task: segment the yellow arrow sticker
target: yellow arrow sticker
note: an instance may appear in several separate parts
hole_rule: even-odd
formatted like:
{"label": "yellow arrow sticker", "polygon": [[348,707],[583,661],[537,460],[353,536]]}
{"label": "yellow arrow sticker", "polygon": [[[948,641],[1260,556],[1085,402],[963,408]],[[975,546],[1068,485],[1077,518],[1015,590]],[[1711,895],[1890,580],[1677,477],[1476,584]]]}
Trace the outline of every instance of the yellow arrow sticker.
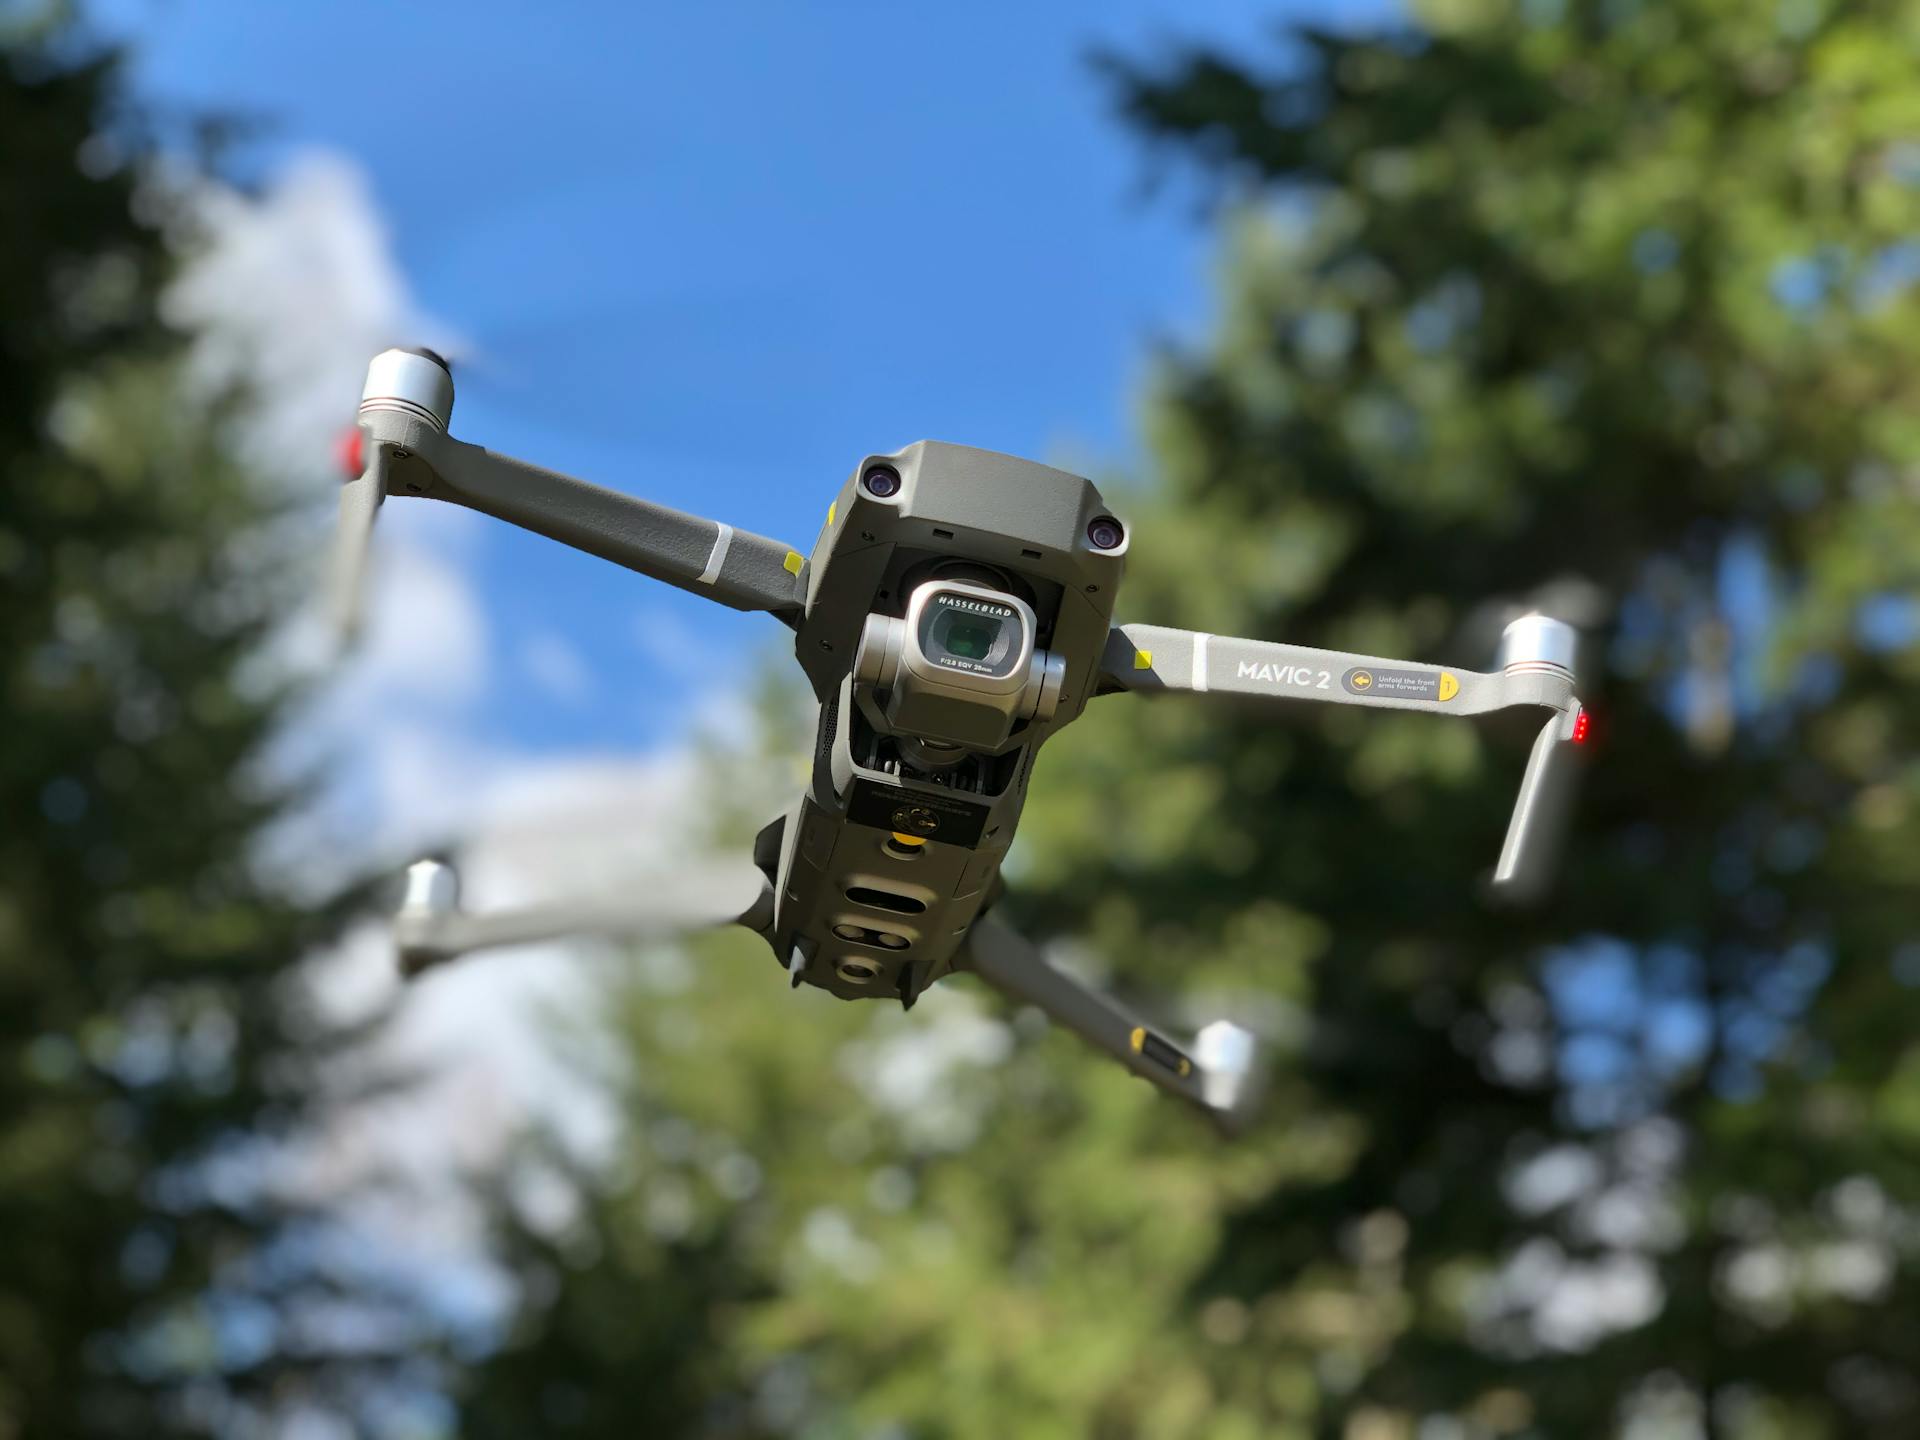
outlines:
{"label": "yellow arrow sticker", "polygon": [[1458,694],[1460,687],[1458,678],[1450,672],[1442,671],[1439,680],[1437,699],[1443,702],[1451,700]]}
{"label": "yellow arrow sticker", "polygon": [[789,573],[795,576],[799,575],[804,565],[804,559],[798,552],[789,550],[783,563],[783,568]]}
{"label": "yellow arrow sticker", "polygon": [[1147,670],[1152,668],[1152,652],[1147,650],[1136,650],[1134,658],[1134,670]]}

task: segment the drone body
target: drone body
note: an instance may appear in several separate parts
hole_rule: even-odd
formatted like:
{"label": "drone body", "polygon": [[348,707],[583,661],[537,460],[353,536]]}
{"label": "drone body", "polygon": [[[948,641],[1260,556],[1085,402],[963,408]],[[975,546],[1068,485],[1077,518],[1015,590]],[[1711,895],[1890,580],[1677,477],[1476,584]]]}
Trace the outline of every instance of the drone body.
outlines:
{"label": "drone body", "polygon": [[883,994],[909,1002],[952,967],[954,956],[993,890],[1017,824],[1039,745],[1080,713],[1093,691],[1124,561],[1125,535],[1089,481],[1048,467],[956,445],[921,442],[892,455],[867,457],[838,494],[806,570],[806,607],[796,638],[798,656],[821,703],[812,782],[794,810],[762,836],[763,857],[777,860],[774,947],[796,978],[850,999]]}
{"label": "drone body", "polygon": [[797,656],[821,705],[810,781],[795,805],[759,834],[750,878],[690,878],[648,901],[480,917],[459,911],[450,871],[437,861],[416,865],[397,924],[403,964],[411,971],[466,951],[581,930],[642,935],[737,921],[764,937],[791,979],[849,998],[915,999],[941,977],[962,970],[1040,1008],[1158,1085],[1229,1121],[1243,1114],[1251,1095],[1252,1037],[1224,1021],[1204,1028],[1190,1052],[1061,971],[987,912],[995,898],[1040,745],[1099,693],[1178,690],[1465,714],[1522,704],[1547,707],[1495,879],[1508,885],[1540,865],[1546,778],[1586,726],[1572,687],[1573,632],[1538,615],[1508,627],[1498,673],[1484,674],[1159,627],[1111,624],[1129,536],[1090,482],[1054,468],[962,446],[927,441],[862,460],[834,498],[810,558],[778,542],[501,457],[451,438],[452,374],[431,352],[390,351],[374,359],[361,405],[357,470],[344,489],[340,588],[350,629],[372,520],[386,495],[415,495],[467,505],[737,609],[765,610],[795,630]]}

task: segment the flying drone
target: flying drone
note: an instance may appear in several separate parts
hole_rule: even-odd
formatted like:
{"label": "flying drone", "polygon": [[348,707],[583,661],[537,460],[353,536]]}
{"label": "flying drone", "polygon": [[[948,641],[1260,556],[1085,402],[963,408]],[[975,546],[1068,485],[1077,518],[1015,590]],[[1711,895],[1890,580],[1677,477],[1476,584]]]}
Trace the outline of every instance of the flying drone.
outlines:
{"label": "flying drone", "polygon": [[795,632],[796,655],[820,704],[810,782],[792,806],[758,833],[749,865],[682,876],[647,896],[483,915],[461,909],[455,870],[439,859],[415,863],[394,925],[401,966],[409,976],[467,952],[586,932],[648,937],[738,923],[763,938],[795,987],[811,984],[846,1000],[892,998],[908,1008],[941,978],[964,972],[1045,1013],[1155,1085],[1230,1124],[1248,1112],[1258,1078],[1254,1035],[1229,1021],[1212,1022],[1185,1046],[1066,973],[992,912],[1040,746],[1100,694],[1182,692],[1466,716],[1526,705],[1549,711],[1531,751],[1492,882],[1497,891],[1533,883],[1551,844],[1550,778],[1587,734],[1588,718],[1575,694],[1573,628],[1536,614],[1507,626],[1492,674],[1112,620],[1130,536],[1090,481],[1048,466],[961,445],[927,441],[861,459],[832,501],[812,552],[563,475],[453,438],[451,367],[431,350],[387,349],[370,362],[343,488],[336,599],[343,628],[353,630],[374,520],[388,496],[412,496],[464,505],[737,610],[765,611]]}

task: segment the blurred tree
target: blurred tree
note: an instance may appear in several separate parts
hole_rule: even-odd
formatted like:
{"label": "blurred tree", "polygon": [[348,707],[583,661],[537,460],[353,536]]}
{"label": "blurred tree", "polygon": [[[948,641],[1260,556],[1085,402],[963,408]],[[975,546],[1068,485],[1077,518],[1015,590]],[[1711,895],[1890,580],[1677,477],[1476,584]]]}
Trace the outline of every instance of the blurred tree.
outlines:
{"label": "blurred tree", "polygon": [[69,26],[12,12],[0,34],[0,268],[6,301],[0,343],[0,816],[0,1346],[0,1436],[63,1437],[237,1433],[241,1415],[295,1400],[303,1371],[346,1380],[362,1334],[345,1339],[290,1307],[334,1293],[307,1253],[314,1219],[277,1200],[258,1167],[307,1109],[315,1038],[281,991],[287,966],[337,930],[343,907],[297,903],[262,878],[260,844],[294,798],[266,778],[263,753],[286,715],[289,694],[253,663],[290,602],[288,544],[272,527],[275,504],[238,459],[231,404],[197,399],[182,377],[182,341],[158,324],[155,303],[173,262],[161,228],[174,215],[110,56],[89,50]]}
{"label": "blurred tree", "polygon": [[[695,939],[688,952],[651,952],[613,986],[620,1064],[606,1072],[604,1034],[572,1047],[590,1084],[619,1096],[622,1128],[612,1163],[573,1156],[551,1136],[531,1135],[480,1186],[492,1214],[496,1253],[516,1289],[517,1311],[493,1348],[452,1380],[461,1406],[454,1433],[477,1440],[540,1435],[750,1437],[787,1434],[805,1399],[768,1376],[741,1334],[741,1318],[776,1289],[781,1233],[759,1202],[760,1177],[785,1137],[801,1159],[824,1102],[811,1077],[864,1017],[843,1014],[840,1024],[797,1030],[784,1006],[737,1003],[757,978],[777,981],[763,942],[738,934]],[[710,803],[690,821],[683,848],[745,845],[805,769],[809,716],[797,681],[771,665],[764,671],[748,743],[707,744],[695,761],[713,777]],[[555,1221],[553,1194],[568,1197],[563,1220]]]}
{"label": "blurred tree", "polygon": [[[1920,5],[1720,0],[1432,0],[1392,34],[1294,33],[1271,68],[1209,54],[1116,74],[1133,120],[1219,177],[1232,214],[1224,312],[1203,353],[1169,356],[1148,413],[1155,482],[1127,508],[1136,533],[1122,618],[1480,665],[1510,612],[1541,604],[1589,624],[1585,691],[1600,707],[1600,743],[1559,894],[1525,914],[1491,910],[1482,892],[1530,729],[1307,709],[1290,722],[1187,702],[1103,701],[1051,746],[1018,846],[1013,906],[1049,932],[1082,935],[1144,1005],[1223,996],[1264,1021],[1280,1051],[1267,1122],[1229,1146],[1105,1062],[950,985],[909,1017],[754,990],[751,943],[635,984],[632,1152],[591,1208],[648,1258],[663,1236],[732,1233],[740,1304],[701,1323],[785,1434],[1307,1436],[1368,1440],[1591,1435],[1888,1440],[1920,1433],[1920,1051],[1907,1024],[1920,974],[1913,896],[1920,621],[1912,600],[1920,278]],[[652,1268],[605,1243],[596,1264]]]}
{"label": "blurred tree", "polygon": [[[1166,489],[1191,526],[1129,592],[1211,628],[1431,656],[1484,654],[1482,600],[1593,597],[1589,674],[1605,741],[1560,896],[1525,921],[1473,903],[1509,767],[1472,739],[1316,716],[1282,739],[1270,725],[1153,736],[1146,767],[1211,765],[1209,805],[1128,883],[1139,929],[1212,944],[1244,925],[1254,892],[1323,926],[1296,1065],[1312,1111],[1352,1127],[1354,1153],[1320,1184],[1283,1184],[1232,1220],[1195,1293],[1315,1355],[1321,1434],[1403,1430],[1434,1414],[1498,1432],[1895,1436],[1920,1429],[1910,1138],[1893,1119],[1913,1081],[1894,1016],[1909,1003],[1915,631],[1910,603],[1916,448],[1913,259],[1920,101],[1904,77],[1920,44],[1920,8],[1685,4],[1431,4],[1417,36],[1300,35],[1300,66],[1272,76],[1210,56],[1124,82],[1137,120],[1281,202],[1243,248],[1235,301],[1211,356],[1173,366],[1156,430]],[[1325,1285],[1355,1307],[1386,1274],[1394,1303],[1339,1367],[1300,1309],[1302,1291]],[[1084,840],[1124,827],[1125,789],[1089,811]],[[1101,879],[1062,870],[1055,900],[1092,907]],[[1071,829],[1042,854],[1074,854]]]}

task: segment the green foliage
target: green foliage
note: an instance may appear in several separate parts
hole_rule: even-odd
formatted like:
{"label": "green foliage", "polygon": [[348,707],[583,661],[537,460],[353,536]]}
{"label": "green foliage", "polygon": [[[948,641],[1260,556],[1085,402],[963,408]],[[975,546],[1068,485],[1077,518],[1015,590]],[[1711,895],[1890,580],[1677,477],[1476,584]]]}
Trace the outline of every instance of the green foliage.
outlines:
{"label": "green foliage", "polygon": [[275,892],[255,866],[261,839],[292,799],[264,782],[261,762],[290,699],[248,667],[289,599],[260,488],[239,465],[225,409],[194,399],[179,375],[180,343],[155,322],[155,299],[172,262],[159,230],[163,197],[138,179],[146,149],[110,59],[85,57],[64,28],[10,31],[0,51],[0,265],[6,302],[0,337],[0,795],[0,1367],[0,1436],[60,1437],[207,1434],[244,1399],[291,1399],[302,1374],[335,1356],[280,1329],[284,1306],[330,1288],[307,1266],[268,1252],[300,1229],[248,1160],[287,1134],[305,1109],[314,1051],[299,1048],[279,977],[338,927],[339,906],[310,907]]}
{"label": "green foliage", "polygon": [[1135,122],[1215,175],[1232,205],[1221,317],[1203,352],[1169,357],[1147,412],[1154,482],[1126,508],[1136,537],[1122,617],[1481,666],[1509,606],[1573,609],[1590,628],[1584,688],[1602,719],[1567,876],[1551,906],[1503,914],[1482,897],[1528,729],[1302,710],[1296,719],[1108,699],[1048,748],[1016,854],[1014,909],[1045,932],[1083,935],[1122,990],[1161,1012],[1224,997],[1266,1025],[1279,1055],[1266,1122],[1227,1145],[1110,1065],[953,985],[907,1017],[788,995],[752,945],[660,970],[630,998],[632,1149],[582,1223],[642,1243],[598,1254],[640,1281],[661,1253],[727,1236],[726,1308],[693,1321],[725,1358],[714,1393],[782,1433],[942,1436],[1539,1436],[1906,1437],[1920,1430],[1920,1288],[1912,1216],[1920,1200],[1920,1052],[1912,1043],[1916,767],[1915,432],[1920,6],[1669,2],[1422,5],[1417,31],[1362,37],[1303,32],[1273,67],[1206,55],[1116,77]]}

